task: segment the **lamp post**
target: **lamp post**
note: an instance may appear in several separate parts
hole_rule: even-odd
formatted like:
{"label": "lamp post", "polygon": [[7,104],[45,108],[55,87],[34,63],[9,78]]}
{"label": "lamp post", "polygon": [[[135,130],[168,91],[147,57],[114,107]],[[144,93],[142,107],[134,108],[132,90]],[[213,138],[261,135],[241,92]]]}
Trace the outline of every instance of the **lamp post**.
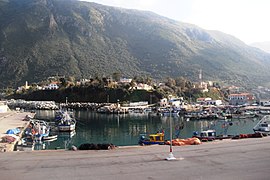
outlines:
{"label": "lamp post", "polygon": [[171,119],[172,113],[171,115],[172,111],[171,104],[170,105],[170,113],[169,117],[170,131],[170,151],[169,156],[165,159],[168,160],[176,160],[176,159],[173,154],[172,143],[172,119],[171,121],[172,117]]}

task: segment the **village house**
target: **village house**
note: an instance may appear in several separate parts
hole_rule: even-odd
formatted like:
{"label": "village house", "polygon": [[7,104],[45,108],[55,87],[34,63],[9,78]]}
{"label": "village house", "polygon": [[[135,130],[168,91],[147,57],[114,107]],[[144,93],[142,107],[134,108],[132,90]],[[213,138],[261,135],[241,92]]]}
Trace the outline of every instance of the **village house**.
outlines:
{"label": "village house", "polygon": [[80,80],[76,82],[77,87],[78,86],[82,86],[87,84],[86,83],[90,82],[92,80],[88,79],[80,79]]}
{"label": "village house", "polygon": [[130,78],[120,78],[119,83],[126,84],[131,83],[132,79]]}
{"label": "village house", "polygon": [[210,90],[208,89],[209,85],[207,82],[200,82],[198,83],[194,83],[193,88],[198,89],[200,89],[201,92],[207,92]]}
{"label": "village house", "polygon": [[249,93],[240,93],[238,94],[230,94],[228,97],[230,106],[231,105],[249,105],[253,104],[255,100],[255,96],[253,94]]}
{"label": "village house", "polygon": [[200,104],[201,105],[211,105],[218,106],[223,104],[222,101],[223,100],[212,100],[212,98],[197,98],[196,102]]}
{"label": "village house", "polygon": [[56,83],[58,82],[52,82],[46,86],[43,87],[43,90],[55,90],[59,88],[58,84]]}
{"label": "village house", "polygon": [[178,107],[182,108],[182,107],[184,103],[183,102],[183,97],[175,97],[169,96],[169,98],[165,98],[161,99],[159,105],[160,103],[160,107],[170,107],[168,106]]}
{"label": "village house", "polygon": [[169,103],[168,104],[168,99],[167,98],[164,98],[160,99],[160,104],[159,102],[160,107],[167,107]]}
{"label": "village house", "polygon": [[269,108],[270,104],[270,100],[268,99],[261,99],[259,104],[262,106],[268,106]]}
{"label": "village house", "polygon": [[144,90],[148,91],[153,90],[153,87],[149,85],[141,83],[136,84],[135,82],[135,87],[134,85],[133,89],[140,90]]}

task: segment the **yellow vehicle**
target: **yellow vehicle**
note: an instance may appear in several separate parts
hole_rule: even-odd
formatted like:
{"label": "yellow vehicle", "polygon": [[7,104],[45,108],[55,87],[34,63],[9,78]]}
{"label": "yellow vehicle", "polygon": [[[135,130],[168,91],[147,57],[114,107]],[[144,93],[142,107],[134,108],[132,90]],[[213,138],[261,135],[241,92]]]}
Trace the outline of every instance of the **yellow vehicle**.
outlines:
{"label": "yellow vehicle", "polygon": [[164,133],[157,133],[155,134],[150,134],[148,139],[147,137],[146,139],[145,135],[141,135],[140,137],[139,144],[142,145],[147,145],[158,144],[163,145],[165,144]]}

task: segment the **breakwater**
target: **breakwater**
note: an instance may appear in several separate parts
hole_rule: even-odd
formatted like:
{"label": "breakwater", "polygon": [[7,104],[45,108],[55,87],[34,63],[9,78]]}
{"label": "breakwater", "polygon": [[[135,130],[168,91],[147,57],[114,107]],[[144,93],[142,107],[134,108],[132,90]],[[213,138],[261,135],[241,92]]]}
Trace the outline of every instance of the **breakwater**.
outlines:
{"label": "breakwater", "polygon": [[7,101],[7,104],[10,109],[14,109],[33,110],[57,110],[61,108],[79,110],[96,110],[101,107],[111,105],[111,103],[89,103],[91,102],[85,103],[76,102],[66,103],[57,103],[54,101],[32,101],[20,100],[22,99],[16,100],[12,99]]}

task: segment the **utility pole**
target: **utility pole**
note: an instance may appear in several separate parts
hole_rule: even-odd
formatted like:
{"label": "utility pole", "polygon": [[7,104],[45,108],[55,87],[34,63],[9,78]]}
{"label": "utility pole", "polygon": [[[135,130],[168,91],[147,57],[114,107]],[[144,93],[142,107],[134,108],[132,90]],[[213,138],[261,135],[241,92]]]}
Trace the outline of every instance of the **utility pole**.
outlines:
{"label": "utility pole", "polygon": [[176,159],[173,154],[172,143],[172,117],[171,119],[172,115],[171,112],[172,114],[172,108],[170,103],[170,114],[169,118],[170,130],[170,151],[169,156],[165,159],[168,160],[176,160]]}

